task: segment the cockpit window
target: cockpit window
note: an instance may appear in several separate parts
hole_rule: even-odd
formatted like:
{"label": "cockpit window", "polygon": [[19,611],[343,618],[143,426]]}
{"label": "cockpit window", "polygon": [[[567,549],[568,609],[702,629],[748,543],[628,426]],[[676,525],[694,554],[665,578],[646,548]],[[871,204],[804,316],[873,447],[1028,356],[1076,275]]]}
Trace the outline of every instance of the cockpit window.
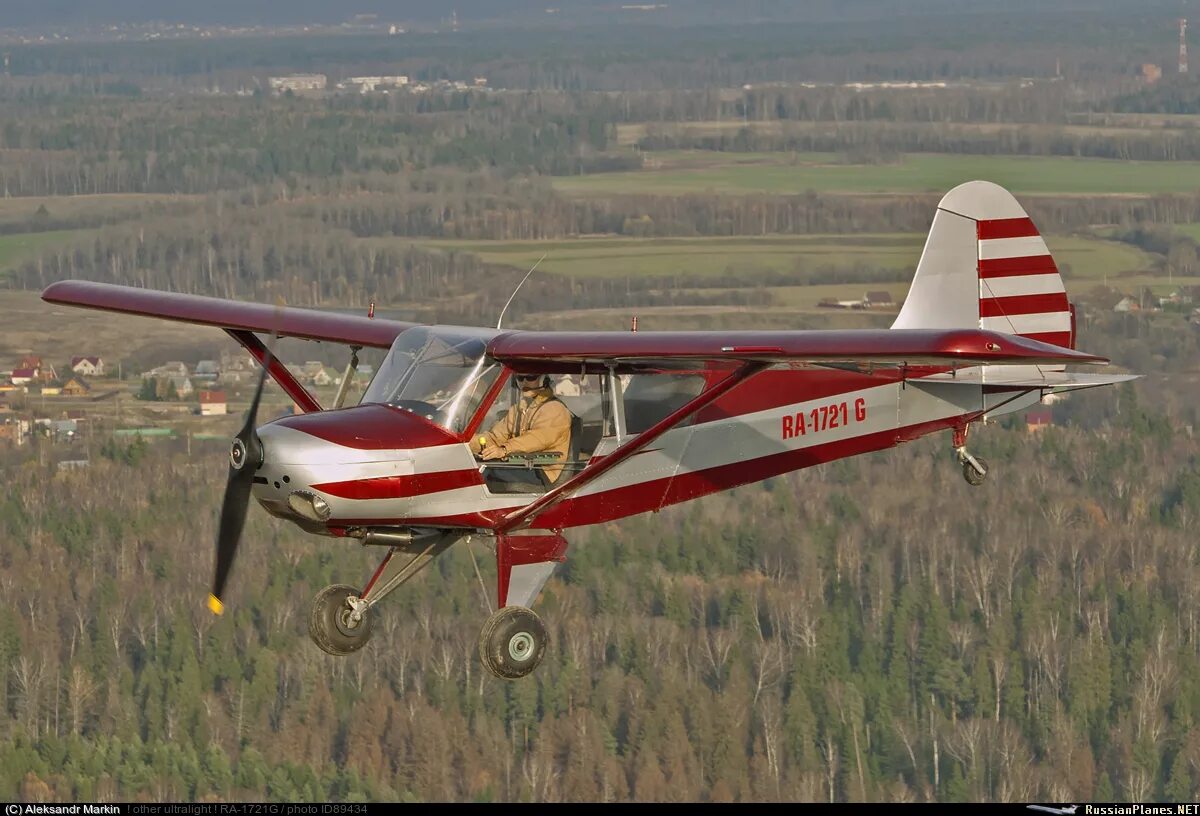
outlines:
{"label": "cockpit window", "polygon": [[485,357],[486,344],[497,333],[482,329],[414,327],[399,335],[362,398],[363,403],[385,403],[411,411],[455,433],[463,433],[479,404],[500,373],[501,365]]}

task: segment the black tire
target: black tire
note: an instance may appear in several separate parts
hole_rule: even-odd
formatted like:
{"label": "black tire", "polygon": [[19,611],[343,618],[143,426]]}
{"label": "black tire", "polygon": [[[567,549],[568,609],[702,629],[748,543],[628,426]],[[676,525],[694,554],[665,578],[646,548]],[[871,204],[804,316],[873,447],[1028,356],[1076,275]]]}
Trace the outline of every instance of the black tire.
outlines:
{"label": "black tire", "polygon": [[531,609],[519,606],[508,606],[493,614],[484,625],[479,638],[479,652],[482,663],[493,675],[501,679],[515,680],[526,676],[535,670],[543,659],[548,639],[543,622]]}
{"label": "black tire", "polygon": [[975,455],[974,459],[984,471],[981,473],[976,470],[969,461],[962,462],[963,473],[963,477],[968,484],[974,487],[982,485],[986,479],[988,472],[988,466],[986,460]]}
{"label": "black tire", "polygon": [[348,585],[331,585],[319,592],[313,601],[309,619],[309,634],[314,643],[326,653],[337,656],[346,656],[361,649],[371,637],[373,625],[373,614],[367,610],[356,624],[349,618],[350,608],[346,602],[347,597],[360,595],[358,589]]}

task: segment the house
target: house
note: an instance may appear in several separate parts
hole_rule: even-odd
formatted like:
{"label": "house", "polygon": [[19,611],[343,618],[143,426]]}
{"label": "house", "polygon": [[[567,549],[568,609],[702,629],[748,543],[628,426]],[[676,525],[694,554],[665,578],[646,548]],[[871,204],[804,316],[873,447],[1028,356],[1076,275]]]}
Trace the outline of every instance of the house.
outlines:
{"label": "house", "polygon": [[186,376],[170,377],[170,382],[174,387],[176,396],[181,399],[190,396],[194,391],[193,385],[190,379]]}
{"label": "house", "polygon": [[90,390],[90,385],[80,376],[70,377],[62,386],[61,393],[64,396],[78,397],[87,395]]}
{"label": "house", "polygon": [[1031,433],[1039,432],[1052,425],[1052,410],[1048,407],[1041,407],[1029,410],[1026,414],[1026,423],[1027,431]]}
{"label": "house", "polygon": [[199,393],[199,407],[201,416],[210,416],[223,415],[227,414],[227,408],[226,395],[224,391],[219,391],[201,390]]}
{"label": "house", "polygon": [[10,380],[13,385],[27,385],[37,378],[38,371],[34,368],[20,368],[12,370]]}
{"label": "house", "polygon": [[306,361],[302,370],[304,377],[311,379],[324,370],[324,365],[319,361]]}
{"label": "house", "polygon": [[215,382],[220,374],[220,368],[216,360],[202,360],[197,363],[192,379],[208,382]]}
{"label": "house", "polygon": [[332,385],[336,385],[340,384],[340,377],[329,372],[329,370],[323,368],[312,377],[312,384],[319,387],[326,387]]}
{"label": "house", "polygon": [[181,378],[189,376],[189,370],[185,363],[178,361],[171,361],[142,374],[142,379],[163,377],[170,378]]}
{"label": "house", "polygon": [[1119,313],[1140,311],[1140,306],[1137,300],[1130,296],[1126,296],[1119,300],[1113,308],[1113,311]]}
{"label": "house", "polygon": [[104,361],[99,356],[78,356],[72,358],[70,366],[71,370],[77,374],[89,377],[103,377],[105,370]]}
{"label": "house", "polygon": [[78,425],[76,420],[66,419],[61,420],[53,420],[50,424],[50,431],[52,436],[57,439],[74,439],[78,434],[79,430]]}
{"label": "house", "polygon": [[219,367],[221,372],[254,370],[256,367],[256,361],[248,354],[241,351],[224,350],[221,354]]}
{"label": "house", "polygon": [[863,306],[868,309],[873,308],[890,308],[894,306],[894,302],[892,296],[889,292],[880,290],[866,292],[863,299]]}
{"label": "house", "polygon": [[24,444],[30,431],[30,421],[7,416],[0,424],[0,442],[6,442],[15,446],[20,446]]}

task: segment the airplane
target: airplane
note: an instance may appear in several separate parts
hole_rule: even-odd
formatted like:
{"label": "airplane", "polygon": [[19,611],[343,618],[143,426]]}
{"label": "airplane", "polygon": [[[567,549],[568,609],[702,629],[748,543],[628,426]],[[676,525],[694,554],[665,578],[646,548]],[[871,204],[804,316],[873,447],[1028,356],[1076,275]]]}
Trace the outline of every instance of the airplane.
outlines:
{"label": "airplane", "polygon": [[[548,645],[545,625],[531,607],[567,550],[565,531],[650,511],[840,458],[886,449],[933,433],[950,431],[952,451],[966,481],[978,487],[988,474],[987,463],[965,447],[972,424],[1036,404],[1047,394],[1119,383],[1134,376],[1067,372],[1067,364],[1102,365],[1108,360],[1075,349],[1075,315],[1054,261],[1027,213],[1010,193],[991,182],[972,181],[952,189],[939,202],[908,296],[889,330],[549,332],[415,324],[367,316],[272,306],[84,281],[56,281],[41,294],[47,302],[220,327],[259,361],[263,369],[244,424],[232,444],[209,607],[218,615],[252,496],[264,510],[313,534],[383,548],[382,562],[362,587],[334,584],[317,593],[309,614],[309,634],[317,646],[331,655],[348,656],[368,643],[378,604],[456,542],[484,538],[494,550],[497,568],[495,609],[478,637],[481,662],[496,678],[517,679],[533,672]],[[571,411],[571,444],[566,456],[528,455],[481,463],[469,442],[519,398],[517,374],[532,374],[570,384],[559,398]],[[346,374],[332,404],[324,408],[273,354],[262,335],[345,344],[351,352]],[[268,375],[303,412],[256,426],[258,404]],[[505,490],[492,478],[504,468],[551,469],[560,471],[556,482],[524,492]],[[388,350],[357,405],[346,406],[347,387],[363,347]]]}
{"label": "airplane", "polygon": [[1054,814],[1061,816],[1071,816],[1077,812],[1078,805],[1070,805],[1063,807],[1053,807],[1037,805],[1027,805],[1027,809]]}

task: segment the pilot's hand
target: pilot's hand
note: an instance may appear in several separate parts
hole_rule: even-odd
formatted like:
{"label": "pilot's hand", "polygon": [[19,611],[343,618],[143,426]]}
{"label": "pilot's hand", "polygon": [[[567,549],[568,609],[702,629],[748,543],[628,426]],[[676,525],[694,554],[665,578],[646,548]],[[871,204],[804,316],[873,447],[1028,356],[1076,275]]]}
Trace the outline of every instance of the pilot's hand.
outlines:
{"label": "pilot's hand", "polygon": [[507,454],[503,447],[495,445],[488,445],[481,451],[481,458],[486,461],[504,458]]}

